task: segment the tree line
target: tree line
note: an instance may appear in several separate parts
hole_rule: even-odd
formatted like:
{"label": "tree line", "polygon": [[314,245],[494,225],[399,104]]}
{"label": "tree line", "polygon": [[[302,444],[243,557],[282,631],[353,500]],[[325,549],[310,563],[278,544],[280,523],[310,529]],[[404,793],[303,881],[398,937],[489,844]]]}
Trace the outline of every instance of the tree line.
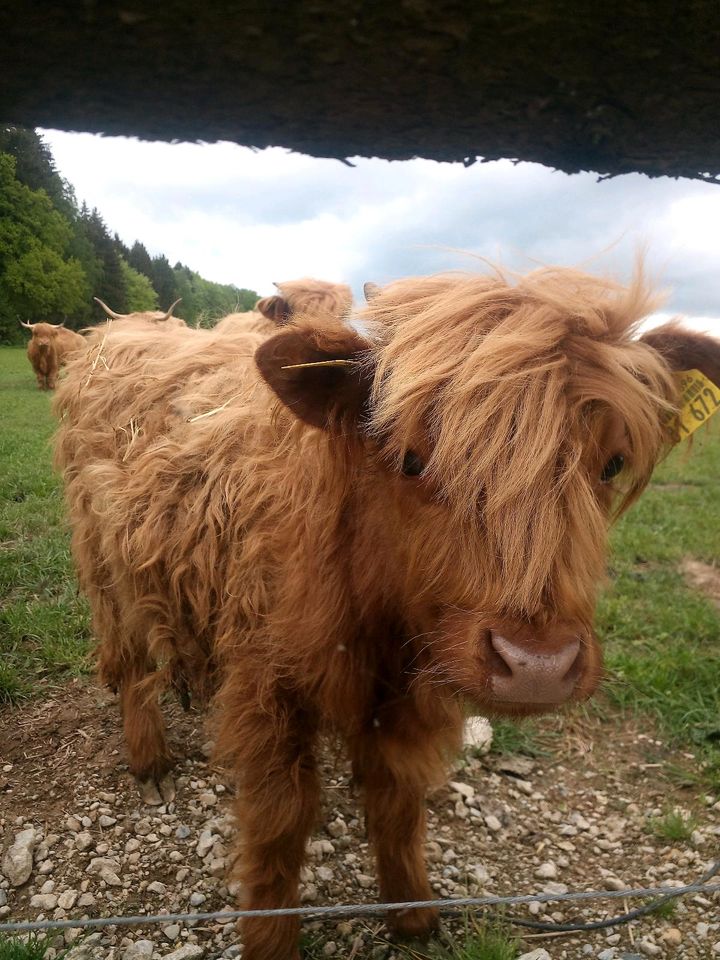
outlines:
{"label": "tree line", "polygon": [[17,343],[23,339],[18,321],[64,323],[75,330],[101,320],[102,311],[91,299],[96,295],[118,313],[167,308],[180,296],[183,302],[177,312],[190,324],[211,325],[217,318],[230,312],[252,309],[259,296],[252,290],[211,282],[179,262],[172,266],[165,255],[152,256],[138,239],[129,247],[109,230],[98,210],[79,205],[73,187],[58,173],[49,147],[34,130],[13,126],[0,126],[0,343]]}

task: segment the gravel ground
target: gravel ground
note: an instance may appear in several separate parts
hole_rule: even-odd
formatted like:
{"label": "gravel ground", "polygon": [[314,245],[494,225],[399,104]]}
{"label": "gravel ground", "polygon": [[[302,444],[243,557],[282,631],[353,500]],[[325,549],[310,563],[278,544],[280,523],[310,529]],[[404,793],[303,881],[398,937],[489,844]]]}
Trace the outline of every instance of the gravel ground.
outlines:
{"label": "gravel ground", "polygon": [[[225,880],[234,831],[228,783],[211,763],[201,715],[171,709],[173,735],[186,746],[186,758],[177,766],[177,800],[163,807],[143,807],[124,764],[116,702],[91,684],[76,682],[45,701],[0,714],[0,921],[232,909],[236,901]],[[652,733],[625,722],[574,717],[546,720],[550,752],[541,759],[468,753],[446,785],[431,795],[427,852],[433,887],[439,896],[502,895],[693,883],[720,852],[720,799],[671,784],[663,775],[670,761],[693,768],[693,756],[672,754]],[[545,950],[538,958],[618,960],[630,957],[720,958],[720,877],[717,894],[687,897],[668,917],[652,916],[627,926],[550,938],[524,937],[519,952]],[[368,902],[379,896],[357,801],[350,788],[347,765],[328,750],[323,760],[325,799],[322,819],[309,845],[309,862],[303,877],[302,900],[309,904]],[[56,950],[71,944],[70,960],[132,960],[238,957],[242,952],[233,925],[195,921],[134,928],[110,927],[82,938],[75,929],[57,937]],[[313,957],[390,958],[404,956],[386,940],[381,920],[308,923]],[[589,905],[533,904],[513,909],[513,915],[559,921],[598,919],[624,911],[622,900]],[[672,842],[657,835],[651,823],[673,806],[694,818],[691,838]],[[448,920],[449,930],[459,929],[462,921]]]}

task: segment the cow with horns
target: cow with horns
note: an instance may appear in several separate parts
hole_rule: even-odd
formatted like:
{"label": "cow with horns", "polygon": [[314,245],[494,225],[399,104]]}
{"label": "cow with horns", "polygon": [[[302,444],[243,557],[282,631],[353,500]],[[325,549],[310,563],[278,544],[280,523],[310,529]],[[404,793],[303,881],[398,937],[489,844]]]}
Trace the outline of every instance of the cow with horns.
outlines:
{"label": "cow with horns", "polygon": [[59,369],[66,363],[70,355],[87,345],[84,338],[79,334],[64,327],[62,323],[57,325],[43,322],[33,324],[20,321],[21,326],[31,331],[31,337],[28,343],[27,355],[37,379],[38,387],[42,390],[55,390]]}
{"label": "cow with horns", "polygon": [[[119,692],[130,767],[150,800],[171,797],[171,759],[157,697],[165,682],[203,695],[216,689],[217,752],[237,780],[236,814],[243,841],[234,867],[247,909],[296,906],[306,845],[319,811],[318,739],[329,733],[345,743],[361,789],[384,902],[432,899],[423,857],[425,791],[443,776],[446,759],[459,746],[464,712],[518,716],[541,713],[592,695],[602,675],[601,649],[592,626],[597,593],[605,575],[608,525],[642,493],[658,460],[679,435],[674,419],[680,400],[676,371],[695,367],[720,384],[720,342],[674,324],[637,338],[637,325],[657,304],[639,275],[628,288],[572,270],[546,268],[518,278],[453,274],[401,280],[380,290],[368,285],[369,304],[346,324],[298,315],[273,336],[198,337],[181,328],[159,338],[133,324],[91,334],[106,362],[92,366],[92,353],[72,361],[55,403],[62,420],[56,444],[73,528],[73,551],[82,586],[90,598],[102,679]],[[297,918],[253,917],[244,926],[246,960],[298,960]],[[388,922],[399,935],[427,935],[437,924],[437,910],[429,906],[391,913]]]}
{"label": "cow with horns", "polygon": [[147,321],[168,328],[179,328],[188,326],[182,318],[173,316],[173,312],[175,308],[183,299],[179,297],[169,308],[167,311],[139,311],[126,314],[121,314],[112,310],[101,300],[97,297],[94,297],[95,302],[105,311],[106,316],[109,320],[118,321],[132,320]]}

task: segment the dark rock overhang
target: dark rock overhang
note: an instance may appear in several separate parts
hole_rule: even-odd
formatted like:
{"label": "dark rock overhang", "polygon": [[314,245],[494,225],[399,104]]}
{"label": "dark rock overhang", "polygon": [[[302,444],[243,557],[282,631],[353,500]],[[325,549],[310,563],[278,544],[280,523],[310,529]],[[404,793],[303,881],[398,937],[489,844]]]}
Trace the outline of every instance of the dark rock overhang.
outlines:
{"label": "dark rock overhang", "polygon": [[313,155],[343,159],[354,155],[473,162],[476,158],[536,161],[563,170],[714,178],[720,174],[720,10],[715,0],[690,0],[682,4],[665,0],[453,0],[257,0],[253,2],[102,0],[62,3],[35,0],[32,4],[7,3],[0,6],[0,118],[3,122],[167,140],[228,140],[254,147],[276,145]]}

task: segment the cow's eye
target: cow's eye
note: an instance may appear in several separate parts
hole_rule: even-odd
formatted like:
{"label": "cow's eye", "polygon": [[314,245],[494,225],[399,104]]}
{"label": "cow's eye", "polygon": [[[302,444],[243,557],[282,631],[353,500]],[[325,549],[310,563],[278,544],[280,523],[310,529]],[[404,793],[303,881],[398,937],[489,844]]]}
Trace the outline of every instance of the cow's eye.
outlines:
{"label": "cow's eye", "polygon": [[610,459],[605,465],[600,476],[601,483],[607,483],[614,479],[622,471],[624,464],[624,458],[622,454],[617,454]]}
{"label": "cow's eye", "polygon": [[418,455],[411,451],[407,451],[404,457],[402,467],[402,472],[405,476],[414,477],[421,475],[424,469],[425,465]]}

